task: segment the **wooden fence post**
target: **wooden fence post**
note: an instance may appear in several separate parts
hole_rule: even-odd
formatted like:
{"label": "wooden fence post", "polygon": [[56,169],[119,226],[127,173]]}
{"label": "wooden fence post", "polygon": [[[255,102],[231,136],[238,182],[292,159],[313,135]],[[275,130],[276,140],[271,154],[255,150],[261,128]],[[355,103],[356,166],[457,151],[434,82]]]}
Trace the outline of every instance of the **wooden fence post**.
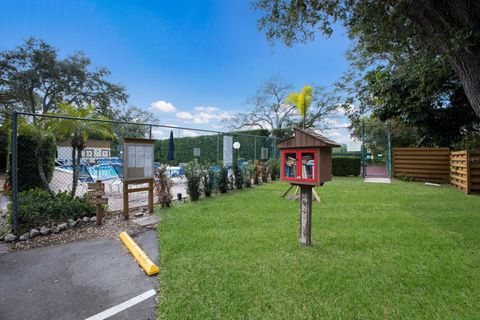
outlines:
{"label": "wooden fence post", "polygon": [[300,206],[300,244],[307,246],[311,245],[311,231],[312,209],[312,186],[302,185],[300,187],[301,191]]}
{"label": "wooden fence post", "polygon": [[468,150],[466,150],[466,193],[469,194],[471,193],[471,183],[472,185],[471,179],[470,168],[471,170],[470,157],[470,151]]}

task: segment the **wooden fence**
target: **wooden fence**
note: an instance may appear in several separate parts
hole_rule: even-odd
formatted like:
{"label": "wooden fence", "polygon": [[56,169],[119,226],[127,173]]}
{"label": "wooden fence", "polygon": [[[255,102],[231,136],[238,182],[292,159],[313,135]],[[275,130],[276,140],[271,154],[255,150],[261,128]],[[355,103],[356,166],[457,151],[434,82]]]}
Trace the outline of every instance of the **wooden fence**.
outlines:
{"label": "wooden fence", "polygon": [[467,151],[457,151],[451,152],[450,163],[450,183],[460,190],[468,194],[473,193],[480,193],[480,151]]}
{"label": "wooden fence", "polygon": [[403,176],[411,178],[418,181],[422,181],[440,183],[448,183],[450,179],[450,153],[449,148],[394,148],[393,151],[393,164],[392,162],[393,176],[396,177]]}

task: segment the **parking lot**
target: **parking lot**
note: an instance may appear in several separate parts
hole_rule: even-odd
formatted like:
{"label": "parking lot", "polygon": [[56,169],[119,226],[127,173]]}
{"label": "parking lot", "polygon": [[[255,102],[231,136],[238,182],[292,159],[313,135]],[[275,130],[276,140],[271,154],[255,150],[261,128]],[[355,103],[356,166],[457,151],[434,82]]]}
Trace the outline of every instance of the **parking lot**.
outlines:
{"label": "parking lot", "polygon": [[[157,276],[148,277],[119,240],[89,240],[79,242],[0,254],[0,280],[2,291],[0,298],[0,314],[2,320],[19,319],[108,319],[155,319],[156,294],[151,290],[157,287]],[[159,253],[156,232],[152,230],[144,233],[134,239],[154,262],[158,263]]]}

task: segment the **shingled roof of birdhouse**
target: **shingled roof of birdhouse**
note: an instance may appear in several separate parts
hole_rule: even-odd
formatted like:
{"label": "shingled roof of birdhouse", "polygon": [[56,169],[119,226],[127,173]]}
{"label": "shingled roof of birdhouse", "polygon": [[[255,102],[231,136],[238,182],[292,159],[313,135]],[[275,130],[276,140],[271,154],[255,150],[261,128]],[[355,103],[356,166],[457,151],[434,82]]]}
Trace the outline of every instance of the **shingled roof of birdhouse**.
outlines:
{"label": "shingled roof of birdhouse", "polygon": [[280,141],[277,144],[277,148],[281,149],[284,148],[289,148],[312,147],[329,147],[333,148],[340,147],[340,145],[333,141],[313,131],[299,128],[294,128],[294,134],[293,136]]}

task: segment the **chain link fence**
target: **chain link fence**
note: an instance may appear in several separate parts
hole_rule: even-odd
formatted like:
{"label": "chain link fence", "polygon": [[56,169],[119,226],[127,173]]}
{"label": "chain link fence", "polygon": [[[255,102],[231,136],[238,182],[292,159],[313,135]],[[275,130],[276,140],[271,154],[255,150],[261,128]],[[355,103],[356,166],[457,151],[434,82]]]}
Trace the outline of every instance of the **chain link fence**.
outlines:
{"label": "chain link fence", "polygon": [[[133,123],[99,119],[67,117],[26,113],[14,113],[12,118],[9,166],[9,177],[12,188],[12,210],[15,230],[17,217],[19,200],[28,195],[23,191],[42,189],[54,194],[64,193],[71,196],[83,197],[87,194],[88,183],[99,181],[105,184],[105,195],[108,199],[109,211],[123,211],[123,138],[139,138],[155,140],[154,151],[154,169],[163,165],[167,166],[167,172],[173,183],[172,191],[174,195],[178,193],[186,194],[186,180],[184,174],[184,165],[192,161],[209,166],[232,166],[234,159],[241,163],[256,160],[277,159],[279,154],[276,148],[277,138],[247,134],[239,132],[225,132],[152,124]],[[147,191],[129,194],[129,208],[137,208],[147,206],[148,198]],[[240,144],[238,150],[232,147],[236,141]]]}

